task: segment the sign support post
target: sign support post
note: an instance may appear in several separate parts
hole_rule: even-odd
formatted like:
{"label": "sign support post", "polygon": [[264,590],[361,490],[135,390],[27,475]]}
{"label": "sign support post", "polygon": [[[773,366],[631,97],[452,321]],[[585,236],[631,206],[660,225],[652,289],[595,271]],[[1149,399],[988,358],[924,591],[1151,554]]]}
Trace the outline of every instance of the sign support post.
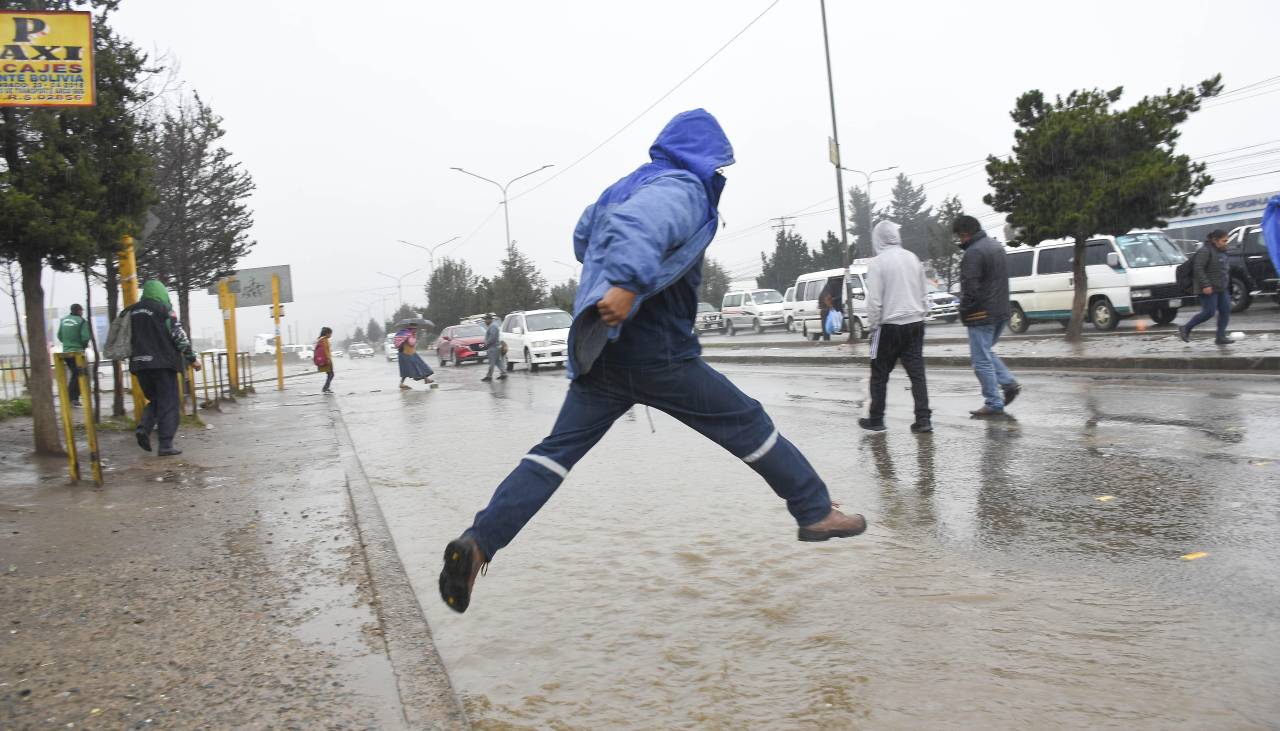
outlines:
{"label": "sign support post", "polygon": [[[139,286],[137,272],[134,241],[133,237],[126,234],[121,239],[121,247],[118,253],[118,269],[124,308],[131,306],[139,300]],[[141,415],[145,400],[139,385],[130,368],[129,377],[133,403],[133,415],[135,424],[140,423]]]}
{"label": "sign support post", "polygon": [[235,297],[229,290],[229,283],[227,278],[221,278],[218,283],[219,300],[224,322],[224,336],[228,358],[228,374],[230,390],[233,396],[238,390],[238,374],[235,361],[236,343],[235,318],[234,312],[236,304]]}
{"label": "sign support post", "polygon": [[277,390],[284,391],[283,357],[282,353],[280,319],[280,278],[278,274],[272,274],[272,309],[275,339],[275,357],[277,380]]}

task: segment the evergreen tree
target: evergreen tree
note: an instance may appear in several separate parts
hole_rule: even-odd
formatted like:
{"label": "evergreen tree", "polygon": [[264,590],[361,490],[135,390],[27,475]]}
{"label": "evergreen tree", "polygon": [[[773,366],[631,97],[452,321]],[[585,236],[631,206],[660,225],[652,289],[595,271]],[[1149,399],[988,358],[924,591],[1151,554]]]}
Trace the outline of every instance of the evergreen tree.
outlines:
{"label": "evergreen tree", "polygon": [[[849,190],[849,216],[850,232],[854,237],[854,258],[870,258],[873,254],[871,243],[871,232],[874,225],[879,219],[876,209],[867,192],[856,185]],[[843,266],[843,260],[840,265]]]}
{"label": "evergreen tree", "polygon": [[899,174],[896,179],[887,213],[887,219],[899,224],[903,247],[914,253],[923,260],[927,260],[929,256],[930,227],[933,222],[932,210],[928,206],[924,188],[913,186],[909,178],[904,174]]}
{"label": "evergreen tree", "polygon": [[348,341],[348,347],[351,343],[358,342],[367,342],[365,332],[361,327],[357,326],[352,336]]}
{"label": "evergreen tree", "polygon": [[712,305],[718,309],[730,287],[731,278],[728,272],[716,261],[708,257],[704,259],[699,299]]}
{"label": "evergreen tree", "polygon": [[433,272],[431,278],[426,287],[427,305],[424,316],[441,328],[456,324],[465,316],[475,314],[483,308],[476,297],[476,290],[479,280],[470,267],[463,261],[444,258]]}
{"label": "evergreen tree", "polygon": [[164,112],[151,144],[158,199],[153,211],[161,222],[139,252],[138,263],[145,276],[161,279],[178,293],[180,314],[185,327],[190,331],[189,292],[211,286],[221,277],[229,274],[256,243],[247,236],[254,218],[245,201],[256,188],[252,178],[220,143],[224,135],[223,120],[195,93]]}
{"label": "evergreen tree", "polygon": [[805,241],[800,235],[780,229],[776,235],[774,252],[768,256],[762,253],[762,272],[757,278],[757,285],[762,288],[771,288],[782,292],[794,284],[798,276],[814,269],[812,255]]}
{"label": "evergreen tree", "polygon": [[1046,239],[1074,237],[1074,297],[1067,339],[1080,340],[1087,302],[1086,241],[1095,234],[1121,235],[1134,228],[1163,227],[1168,217],[1191,213],[1196,198],[1212,180],[1204,163],[1192,163],[1189,156],[1174,154],[1180,126],[1206,99],[1221,93],[1220,74],[1200,83],[1197,89],[1185,88],[1146,98],[1120,112],[1113,109],[1124,90],[1078,90],[1049,102],[1039,89],[1021,94],[1010,115],[1017,126],[1012,158],[989,157],[986,169],[993,192],[983,200],[1021,231],[1016,242],[1035,244]]}
{"label": "evergreen tree", "polygon": [[365,335],[369,344],[376,344],[385,338],[385,329],[377,322],[375,318],[371,318],[365,328]]}
{"label": "evergreen tree", "polygon": [[578,282],[575,278],[571,278],[565,282],[554,286],[550,290],[551,306],[558,308],[570,313],[573,312],[574,304],[578,289]]}
{"label": "evergreen tree", "polygon": [[492,280],[492,310],[503,315],[518,310],[536,309],[544,305],[547,299],[546,282],[535,265],[512,244],[508,244],[507,256],[503,259],[498,276]]}
{"label": "evergreen tree", "polygon": [[947,291],[959,280],[959,260],[962,252],[956,244],[951,229],[952,224],[957,217],[963,213],[963,206],[958,196],[951,196],[944,199],[929,227],[929,261],[935,276]]}
{"label": "evergreen tree", "polygon": [[825,270],[845,267],[845,261],[840,238],[833,231],[827,231],[826,235],[821,244],[821,248],[812,252],[812,265],[814,270]]}

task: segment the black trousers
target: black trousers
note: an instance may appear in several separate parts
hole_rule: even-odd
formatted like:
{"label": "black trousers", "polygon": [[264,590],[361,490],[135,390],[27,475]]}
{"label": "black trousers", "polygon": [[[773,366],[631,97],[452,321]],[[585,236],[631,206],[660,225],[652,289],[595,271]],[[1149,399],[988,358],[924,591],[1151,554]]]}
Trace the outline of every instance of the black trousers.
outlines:
{"label": "black trousers", "polygon": [[884,324],[879,327],[873,336],[871,347],[871,402],[869,415],[872,420],[882,420],[884,415],[888,379],[897,362],[901,361],[910,379],[916,420],[929,419],[931,415],[928,399],[924,362],[922,353],[925,327],[923,322],[902,325]]}
{"label": "black trousers", "polygon": [[65,363],[68,380],[67,388],[70,401],[74,403],[80,401],[81,393],[79,379],[79,371],[74,354],[64,354],[62,357]]}
{"label": "black trousers", "polygon": [[176,370],[161,368],[135,371],[133,375],[137,378],[139,385],[149,402],[143,410],[138,429],[148,434],[158,427],[159,435],[159,445],[161,449],[171,448],[179,424],[180,408]]}

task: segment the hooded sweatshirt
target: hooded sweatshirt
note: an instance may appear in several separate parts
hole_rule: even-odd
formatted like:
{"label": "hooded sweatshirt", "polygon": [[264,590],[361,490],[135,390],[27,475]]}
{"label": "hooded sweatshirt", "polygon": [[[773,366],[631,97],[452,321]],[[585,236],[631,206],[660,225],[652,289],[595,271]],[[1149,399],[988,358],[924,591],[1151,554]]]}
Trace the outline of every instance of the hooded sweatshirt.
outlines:
{"label": "hooded sweatshirt", "polygon": [[[716,119],[703,109],[677,114],[663,129],[649,150],[651,160],[609,187],[583,213],[574,232],[575,257],[584,265],[569,337],[568,375],[571,379],[589,372],[598,359],[625,366],[660,364],[696,357],[701,351],[693,329],[703,256],[718,227],[717,205],[725,180],[718,170],[734,163],[732,147]],[[615,327],[606,326],[595,307],[606,292],[616,286],[637,294],[627,320]]]}
{"label": "hooded sweatshirt", "polygon": [[144,283],[142,296],[139,301],[121,312],[130,316],[131,343],[130,370],[135,371],[159,369],[183,370],[186,364],[196,359],[187,336],[181,326],[173,317],[168,292],[162,282],[150,280]]}
{"label": "hooded sweatshirt", "polygon": [[883,220],[874,227],[872,234],[873,258],[868,266],[866,278],[868,327],[873,330],[884,324],[902,325],[923,321],[929,312],[927,296],[928,287],[922,262],[915,254],[904,249],[901,244],[899,224]]}

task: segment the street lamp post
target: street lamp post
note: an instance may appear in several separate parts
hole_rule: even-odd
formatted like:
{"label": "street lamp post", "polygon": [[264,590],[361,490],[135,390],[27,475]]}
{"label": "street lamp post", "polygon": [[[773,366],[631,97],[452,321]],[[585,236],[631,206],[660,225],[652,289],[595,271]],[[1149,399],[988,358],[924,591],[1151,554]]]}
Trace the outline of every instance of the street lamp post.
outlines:
{"label": "street lamp post", "polygon": [[496,181],[476,174],[459,167],[451,167],[451,169],[493,184],[501,190],[506,233],[506,243],[509,248],[513,243],[511,237],[507,189],[515,182],[554,166],[551,164],[546,164],[536,169],[513,178],[504,185]]}
{"label": "street lamp post", "polygon": [[873,182],[872,177],[878,173],[885,172],[898,169],[898,166],[895,165],[871,171],[870,173],[860,170],[841,167],[838,169],[859,174],[864,177],[868,202],[873,208],[874,205],[871,200],[871,191]]}
{"label": "street lamp post", "polygon": [[425,246],[404,240],[397,240],[398,242],[418,248],[427,251],[429,259],[429,266],[428,283],[434,274],[434,252],[439,248],[461,237],[455,235],[449,239],[431,246]]}
{"label": "street lamp post", "polygon": [[376,273],[396,281],[397,295],[400,306],[404,304],[402,293],[402,283],[403,279],[423,270],[420,268],[404,274],[398,277],[381,272]]}

